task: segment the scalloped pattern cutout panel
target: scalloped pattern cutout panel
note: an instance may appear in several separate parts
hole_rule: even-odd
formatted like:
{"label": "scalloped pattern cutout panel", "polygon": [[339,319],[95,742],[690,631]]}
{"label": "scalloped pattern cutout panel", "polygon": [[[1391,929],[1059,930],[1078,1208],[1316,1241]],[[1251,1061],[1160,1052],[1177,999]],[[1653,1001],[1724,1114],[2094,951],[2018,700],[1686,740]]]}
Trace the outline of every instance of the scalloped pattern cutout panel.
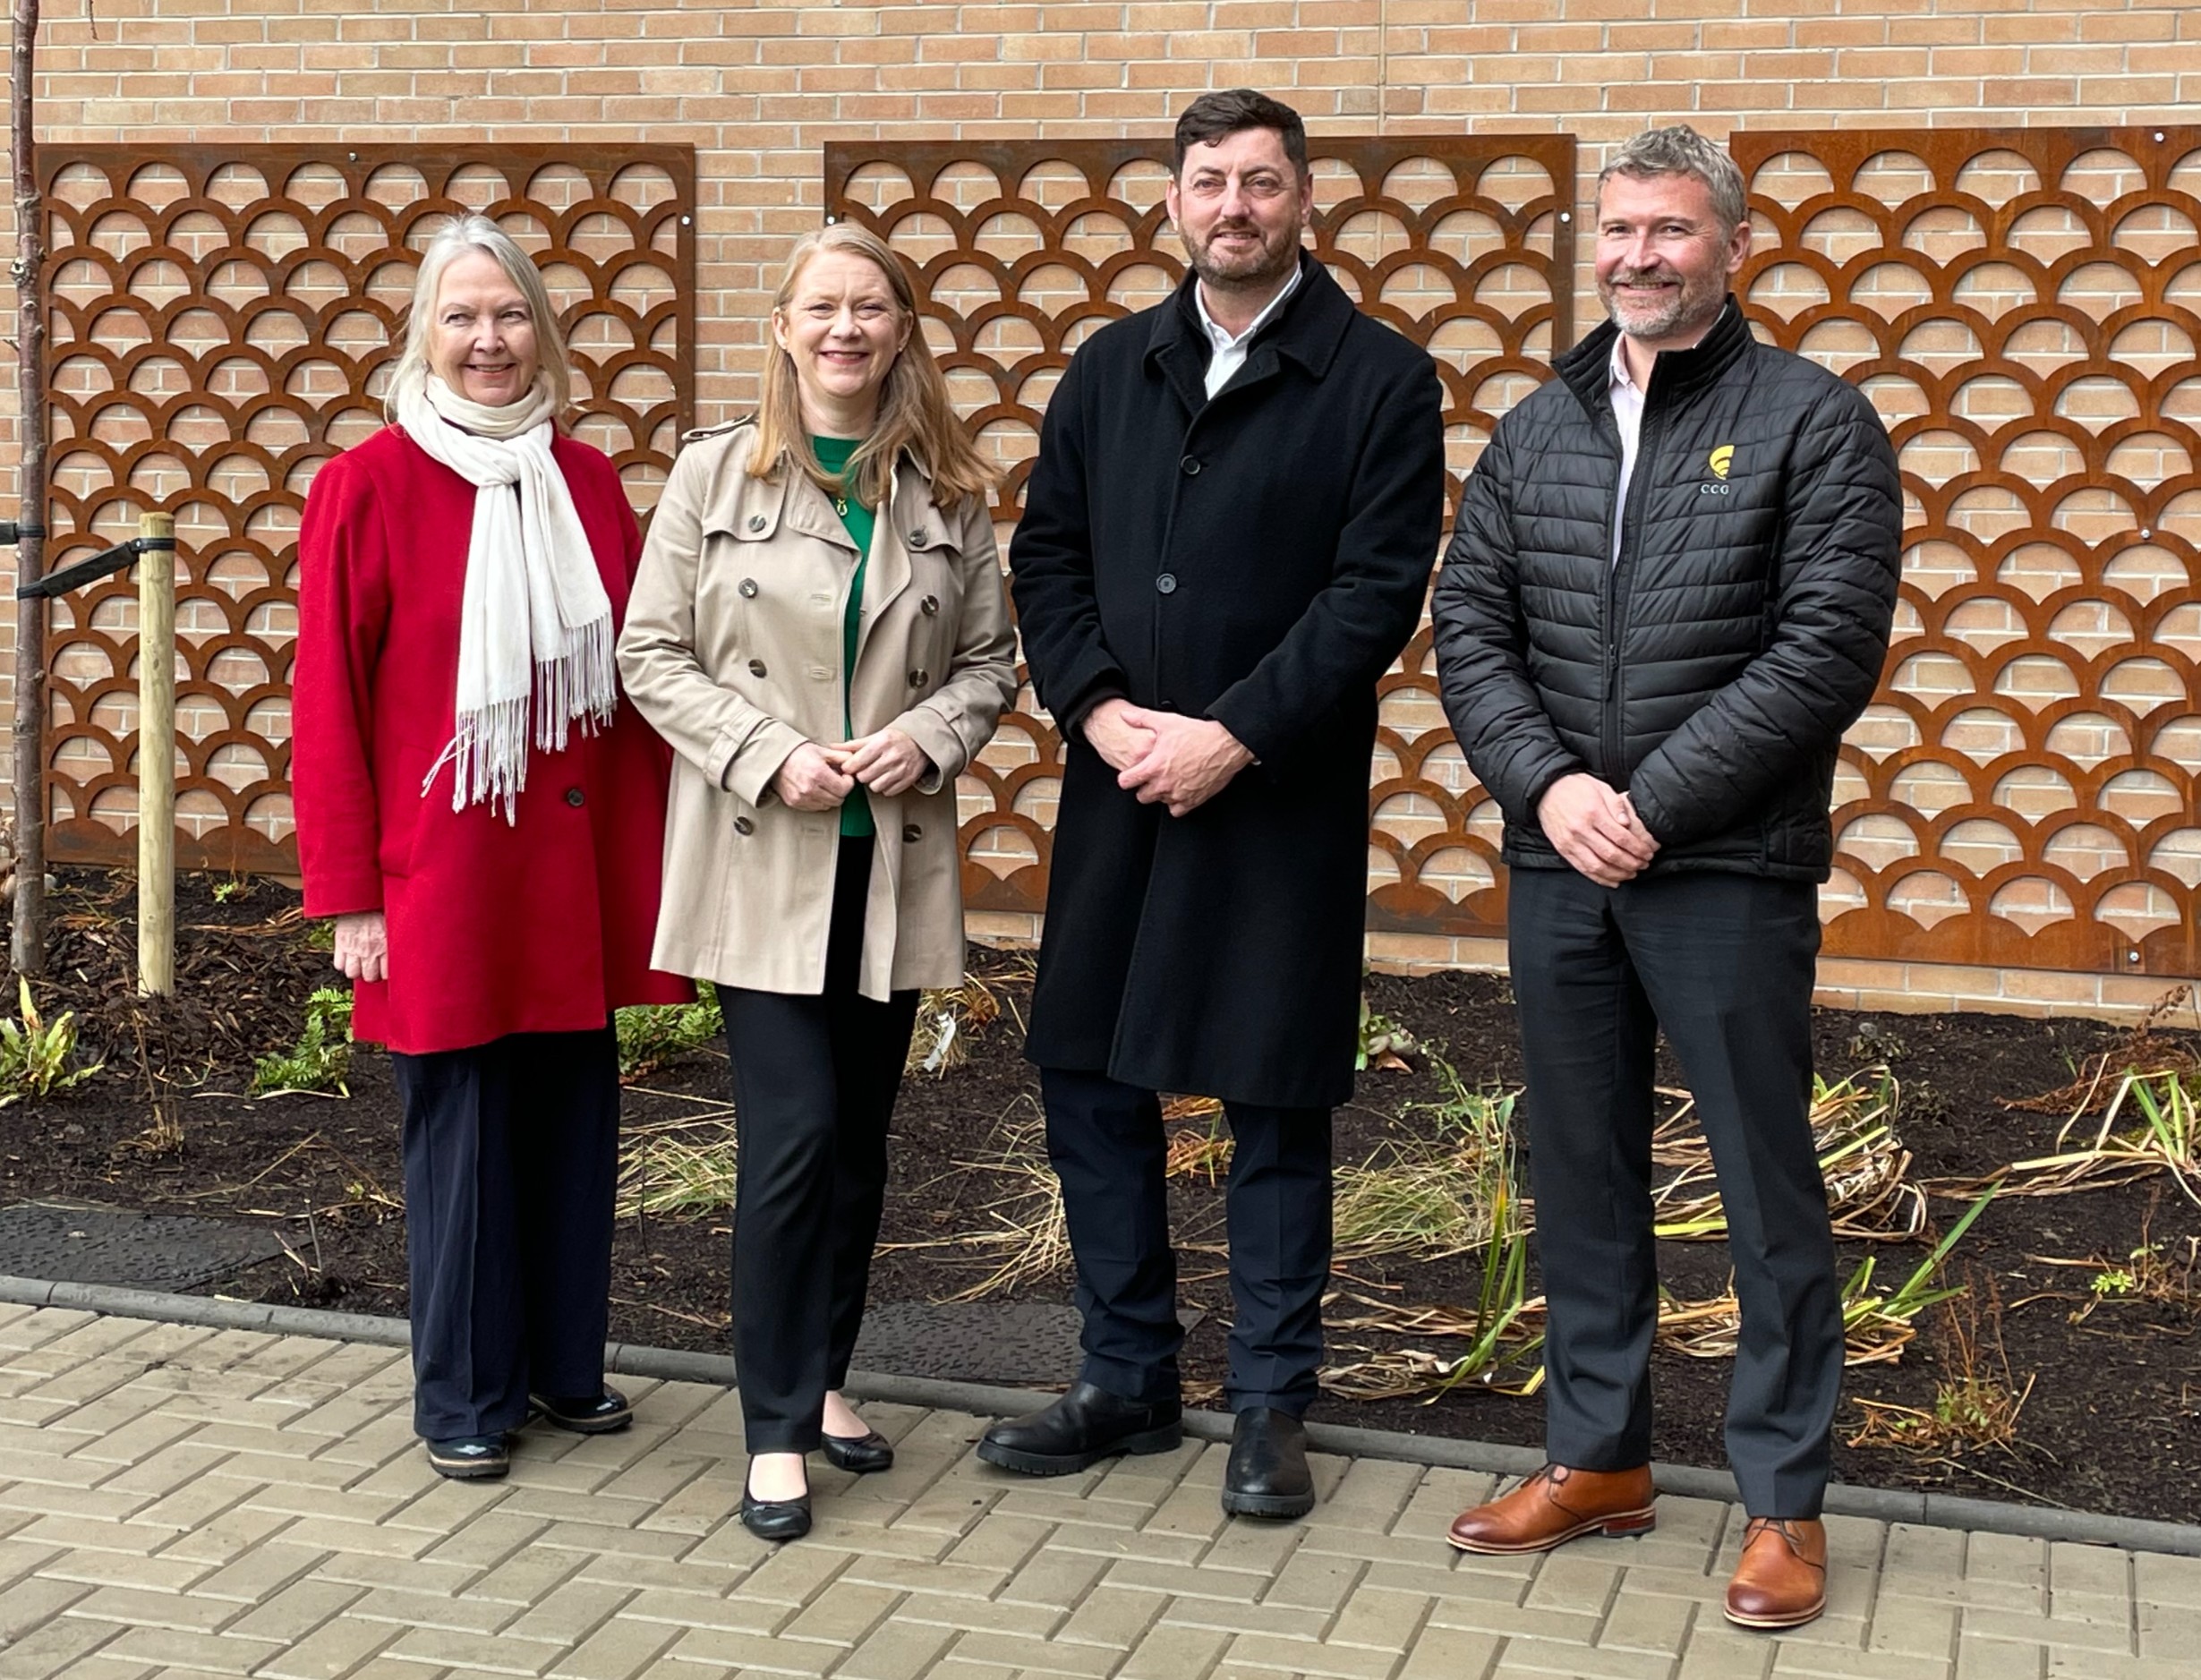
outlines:
{"label": "scalloped pattern cutout panel", "polygon": [[[39,153],[50,226],[52,480],[48,563],[55,567],[134,533],[141,512],[165,509],[177,517],[177,859],[180,866],[294,872],[288,772],[299,512],[318,465],[381,426],[380,400],[405,321],[421,251],[456,216],[480,212],[498,221],[539,263],[574,354],[576,434],[612,456],[638,509],[653,506],[694,406],[694,152],[686,147],[222,146],[171,149],[52,145]],[[137,615],[135,573],[125,572],[55,602],[49,642],[48,853],[58,861],[126,865],[134,862]]]}
{"label": "scalloped pattern cutout panel", "polygon": [[[925,330],[959,407],[1003,473],[994,512],[1003,546],[1019,513],[1046,400],[1077,345],[1100,325],[1164,300],[1184,273],[1183,248],[1164,217],[1170,142],[1134,140],[827,143],[826,213],[860,220],[889,238],[913,272]],[[1448,506],[1499,417],[1547,376],[1550,357],[1574,340],[1575,141],[1568,135],[1309,137],[1317,205],[1311,247],[1363,311],[1427,347],[1437,362],[1446,400]],[[1370,925],[1420,931],[1499,933],[1504,916],[1495,819],[1444,724],[1426,626],[1383,683],[1382,721],[1371,790]],[[974,909],[1040,913],[1062,766],[1062,742],[1026,684],[994,741],[959,784],[966,900]]]}
{"label": "scalloped pattern cutout panel", "polygon": [[1842,747],[1834,802],[1838,866],[1823,900],[1830,954],[2174,976],[2201,973],[2196,895],[2201,888],[2201,127],[1739,132],[1730,142],[1752,184],[1754,249],[1736,285],[1762,336],[1840,371],[1873,396],[1898,448],[1906,504],[1904,575],[1894,644],[1880,693]]}

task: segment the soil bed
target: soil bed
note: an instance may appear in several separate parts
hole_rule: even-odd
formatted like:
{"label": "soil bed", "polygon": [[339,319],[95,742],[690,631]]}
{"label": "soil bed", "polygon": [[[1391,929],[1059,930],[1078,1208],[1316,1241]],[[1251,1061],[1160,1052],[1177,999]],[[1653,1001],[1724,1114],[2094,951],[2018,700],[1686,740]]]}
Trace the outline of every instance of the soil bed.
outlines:
{"label": "soil bed", "polygon": [[[226,1282],[222,1293],[399,1316],[406,1308],[397,1113],[385,1056],[363,1047],[353,1058],[348,1096],[247,1095],[255,1059],[296,1040],[310,993],[334,979],[292,892],[271,882],[188,878],[180,884],[177,997],[148,1002],[134,997],[133,907],[127,881],[94,872],[64,872],[53,898],[53,962],[35,990],[40,1013],[78,1012],[81,1062],[105,1060],[105,1070],[71,1089],[0,1109],[0,1204],[55,1197],[271,1224],[291,1257]],[[2058,1197],[1999,1196],[1957,1246],[1943,1272],[1966,1295],[1924,1312],[1898,1363],[1851,1367],[1838,1424],[1837,1478],[1884,1488],[1928,1488],[2170,1521],[2201,1522],[2201,1349],[2195,1335],[2201,1212],[2167,1173]],[[1821,1010],[1815,1018],[1821,1072],[1829,1079],[1884,1063],[1901,1086],[1895,1126],[1929,1195],[1930,1229],[1915,1241],[1841,1244],[1842,1276],[1873,1255],[1876,1289],[1900,1283],[1966,1205],[1956,1186],[2053,1149],[2065,1113],[2005,1105],[2069,1086],[2106,1054],[2110,1072],[2194,1056],[2194,1034],[1975,1015],[1875,1015]],[[909,1079],[897,1114],[887,1223],[872,1291],[875,1303],[941,1301],[972,1292],[1019,1255],[1016,1244],[974,1240],[1043,1208],[1042,1182],[1000,1164],[1028,1158],[1039,1136],[1036,1079],[1019,1054],[1028,959],[974,948],[971,967],[1002,1011],[990,1025],[963,1019],[960,1064]],[[1452,973],[1369,980],[1370,1007],[1414,1035],[1407,1066],[1368,1073],[1335,1126],[1340,1165],[1428,1141],[1444,1091],[1433,1062],[1441,1056],[1470,1087],[1517,1087],[1521,1073],[1510,996],[1502,976]],[[614,1337],[712,1352],[727,1348],[728,1217],[722,1209],[622,1217],[615,1247]],[[1214,1403],[1229,1318],[1221,1189],[1196,1173],[1171,1180],[1183,1301],[1205,1312],[1187,1346],[1189,1399]],[[1531,1445],[1541,1440],[1542,1401],[1467,1385],[1428,1401],[1323,1399],[1316,1416],[1365,1426]],[[2013,1444],[1848,1444],[1868,1420],[1860,1400],[1947,1413],[1968,1331],[1974,1371],[2025,1395]],[[1654,1359],[1659,1458],[1718,1467],[1728,1360],[1689,1359],[1661,1346]],[[687,1051],[628,1087],[629,1134],[705,1141],[726,1097],[722,1053]],[[1363,1315],[1358,1302],[1473,1304],[1480,1255],[1341,1260],[1333,1320]],[[1719,1295],[1728,1280],[1724,1242],[1661,1242],[1664,1286],[1684,1300]],[[1463,1343],[1344,1328],[1331,1337],[1340,1366],[1409,1346],[1451,1357]],[[1067,1270],[1044,1266],[985,1299],[1067,1301]],[[13,1013],[16,985],[5,976],[0,1013]]]}

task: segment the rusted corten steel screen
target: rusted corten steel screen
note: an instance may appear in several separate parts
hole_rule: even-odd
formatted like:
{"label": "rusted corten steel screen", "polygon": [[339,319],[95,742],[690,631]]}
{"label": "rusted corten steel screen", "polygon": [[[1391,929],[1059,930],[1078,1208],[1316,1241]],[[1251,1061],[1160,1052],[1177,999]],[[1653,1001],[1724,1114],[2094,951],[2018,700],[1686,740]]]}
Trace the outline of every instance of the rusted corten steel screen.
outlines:
{"label": "rusted corten steel screen", "polygon": [[[376,431],[422,249],[455,216],[477,211],[498,220],[539,262],[576,356],[577,434],[613,456],[637,507],[652,506],[692,409],[695,167],[688,148],[215,146],[46,148],[40,157],[50,215],[54,566],[132,533],[141,510],[166,509],[177,516],[177,861],[188,867],[294,869],[288,768],[298,516],[318,465]],[[71,862],[134,859],[136,608],[135,575],[124,573],[55,604],[47,778],[53,857]]]}
{"label": "rusted corten steel screen", "polygon": [[1851,955],[2184,976],[2201,972],[2195,920],[2201,867],[2201,701],[2194,684],[2201,644],[2201,480],[2195,475],[2201,414],[2201,128],[1740,132],[1730,143],[1751,181],[1757,245],[1738,283],[1761,332],[1840,371],[1872,395],[1898,445],[1907,511],[1904,577],[1891,660],[1876,701],[1846,743],[1834,798],[1839,866],[1828,892],[1829,951]]}
{"label": "rusted corten steel screen", "polygon": [[[1182,246],[1164,218],[1168,141],[835,142],[825,147],[827,213],[861,220],[888,237],[915,274],[926,330],[962,411],[1005,472],[994,510],[1004,539],[1018,516],[1045,405],[1072,351],[1098,326],[1162,300],[1183,274]],[[1364,311],[1430,349],[1445,383],[1451,495],[1502,414],[1548,373],[1548,358],[1573,340],[1574,141],[1569,136],[1310,138],[1318,198],[1313,248]],[[1386,682],[1372,803],[1371,924],[1391,927],[1493,933],[1502,925],[1494,814],[1444,725],[1425,627]],[[1050,832],[1062,772],[1061,742],[1028,687],[961,786],[966,896],[975,908],[1034,913],[1043,908]]]}

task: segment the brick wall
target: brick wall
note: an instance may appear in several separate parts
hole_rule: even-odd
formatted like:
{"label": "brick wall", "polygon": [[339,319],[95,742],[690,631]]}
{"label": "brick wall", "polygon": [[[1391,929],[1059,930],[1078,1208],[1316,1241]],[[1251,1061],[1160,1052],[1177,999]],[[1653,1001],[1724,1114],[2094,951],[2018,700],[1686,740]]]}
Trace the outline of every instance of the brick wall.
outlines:
{"label": "brick wall", "polygon": [[[1571,132],[1583,141],[1585,181],[1608,147],[1649,122],[1684,116],[1715,136],[1737,127],[2175,123],[2201,94],[2201,15],[2186,5],[2113,0],[1219,0],[1216,4],[660,4],[549,0],[111,0],[46,23],[39,58],[40,131],[47,139],[135,142],[156,158],[163,143],[216,141],[545,141],[608,148],[639,141],[692,143],[698,152],[698,402],[705,422],[752,400],[766,292],[788,241],[818,218],[821,143],[832,138],[1161,133],[1188,97],[1207,88],[1251,82],[1290,98],[1318,130],[1336,132]],[[2120,1009],[2153,999],[2160,982],[1849,962],[1828,982],[1881,1002]],[[1375,954],[1389,961],[1489,960],[1488,942],[1378,936]],[[13,507],[13,386],[0,397],[0,503]],[[2119,625],[2073,621],[2074,638],[2118,635]],[[0,204],[0,246],[13,250],[13,204]],[[0,707],[9,704],[8,647],[0,644]],[[2000,628],[1989,606],[1971,630],[1991,640]],[[1933,777],[1920,776],[1915,798],[1932,802]]]}

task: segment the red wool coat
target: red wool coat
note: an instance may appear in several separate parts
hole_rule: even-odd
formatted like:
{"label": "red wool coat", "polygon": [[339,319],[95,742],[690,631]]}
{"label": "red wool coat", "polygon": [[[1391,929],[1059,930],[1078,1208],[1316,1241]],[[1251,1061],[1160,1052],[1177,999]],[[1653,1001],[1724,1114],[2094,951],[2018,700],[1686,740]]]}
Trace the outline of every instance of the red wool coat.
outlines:
{"label": "red wool coat", "polygon": [[[294,677],[293,792],[307,915],[320,917],[380,908],[387,914],[389,981],[355,986],[354,1035],[412,1054],[468,1047],[514,1033],[599,1029],[616,1006],[687,1001],[689,984],[647,967],[659,899],[670,752],[622,695],[611,729],[590,738],[575,729],[561,754],[531,749],[515,825],[498,802],[453,810],[449,764],[423,795],[422,782],[453,734],[459,624],[475,488],[391,427],[324,465],[311,488],[302,523],[300,625]],[[640,549],[636,524],[612,464],[589,446],[560,437],[554,446],[619,627]]]}

